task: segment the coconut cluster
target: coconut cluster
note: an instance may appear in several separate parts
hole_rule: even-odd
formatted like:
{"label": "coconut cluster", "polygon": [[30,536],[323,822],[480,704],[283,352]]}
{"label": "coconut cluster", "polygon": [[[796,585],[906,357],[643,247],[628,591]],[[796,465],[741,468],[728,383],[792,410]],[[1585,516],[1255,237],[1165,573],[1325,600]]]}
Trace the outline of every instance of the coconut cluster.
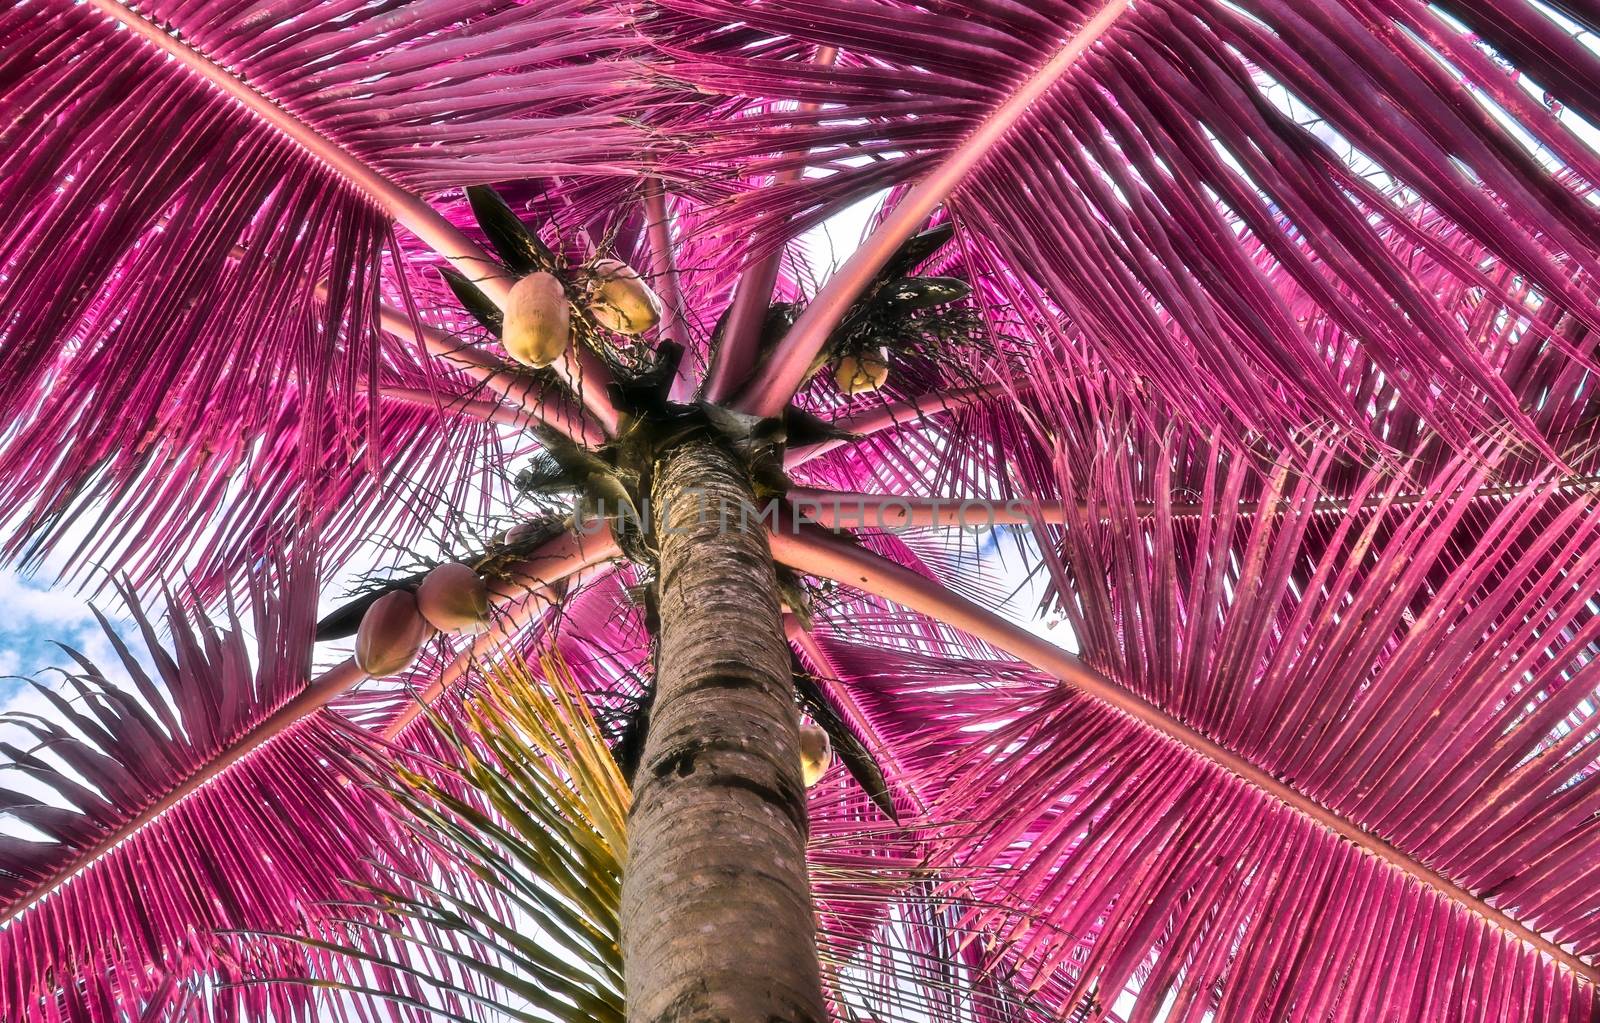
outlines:
{"label": "coconut cluster", "polygon": [[[562,281],[552,273],[540,271],[524,276],[512,287],[504,312],[501,340],[511,358],[524,365],[539,367],[549,366],[561,357],[571,341],[573,308]],[[662,304],[654,292],[631,266],[614,258],[598,260],[585,277],[580,307],[593,321],[611,332],[634,337],[656,327],[662,316]]]}
{"label": "coconut cluster", "polygon": [[366,608],[357,631],[355,658],[358,666],[365,674],[376,677],[394,675],[413,664],[423,644],[437,632],[473,635],[487,630],[489,622],[489,593],[486,581],[468,565],[449,561],[430,570],[413,591],[401,589],[385,594]]}

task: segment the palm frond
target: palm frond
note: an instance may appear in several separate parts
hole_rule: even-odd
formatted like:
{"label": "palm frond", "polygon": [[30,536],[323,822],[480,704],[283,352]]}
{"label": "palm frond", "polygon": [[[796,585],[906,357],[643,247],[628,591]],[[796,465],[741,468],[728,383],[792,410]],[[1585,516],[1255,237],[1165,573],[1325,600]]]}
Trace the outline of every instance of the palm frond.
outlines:
{"label": "palm frond", "polygon": [[[236,928],[314,930],[328,915],[319,904],[351,895],[341,878],[374,880],[377,861],[413,862],[406,837],[391,827],[370,793],[351,782],[356,763],[345,725],[332,713],[287,716],[284,729],[242,759],[236,751],[240,738],[291,712],[307,684],[315,566],[297,562],[275,580],[256,580],[253,651],[237,617],[220,626],[172,604],[170,653],[157,644],[153,624],[136,608],[134,613],[155,669],[153,678],[107,624],[127,679],[118,679],[74,653],[78,668],[67,676],[71,699],[41,687],[60,720],[17,714],[10,722],[38,740],[30,749],[3,742],[8,782],[0,791],[0,810],[40,838],[6,837],[0,845],[0,961],[0,1003],[10,1018],[114,1020],[157,1017],[202,989],[225,986],[205,1000],[219,1011],[230,1003],[225,985],[260,970],[304,971],[298,957],[241,958],[219,934]],[[305,991],[279,1004],[304,1004]]]}
{"label": "palm frond", "polygon": [[[570,1],[531,9],[508,0],[478,0],[446,10],[424,2],[350,9],[313,0],[274,7],[269,28],[256,10],[182,1],[129,8],[113,0],[10,8],[0,19],[8,45],[0,86],[10,111],[0,155],[0,374],[6,381],[0,516],[21,524],[8,538],[8,554],[34,554],[72,543],[70,529],[134,518],[157,486],[203,488],[202,494],[161,496],[247,519],[248,529],[291,518],[302,528],[344,503],[373,504],[382,498],[384,470],[402,460],[459,465],[460,451],[439,439],[439,420],[379,414],[376,393],[382,364],[417,365],[415,346],[381,340],[379,298],[386,260],[399,256],[389,216],[424,210],[457,255],[473,245],[410,193],[533,173],[627,170],[644,150],[640,132],[620,118],[631,81],[612,58],[635,44],[621,14]],[[234,569],[251,564],[262,550],[218,544],[195,519],[171,516],[107,555],[113,569],[154,548],[167,557],[201,553]]]}
{"label": "palm frond", "polygon": [[[1093,472],[1060,470],[1078,498],[1044,556],[1087,665],[968,604],[937,592],[909,572],[890,580],[858,554],[839,578],[931,611],[1069,681],[1065,688],[1038,681],[988,718],[960,713],[975,667],[931,668],[938,683],[899,706],[887,684],[868,714],[902,742],[929,744],[935,819],[979,822],[947,848],[949,862],[992,874],[983,901],[998,908],[968,920],[1005,929],[1022,906],[1048,922],[998,955],[1059,1010],[1138,987],[1140,1019],[1174,998],[1179,1019],[1246,1014],[1315,1019],[1339,1008],[1492,1019],[1503,1003],[1512,1017],[1584,1016],[1594,995],[1597,905],[1586,895],[1594,835],[1593,748],[1599,584],[1592,488],[1567,486],[1553,470],[1508,486],[1493,481],[1508,454],[1494,443],[1415,475],[1392,467],[1356,471],[1322,447],[1263,477],[1255,459],[1179,435],[1154,443],[1149,460],[1125,457],[1136,430],[1114,418],[1078,462]],[[1414,941],[1515,965],[1468,977],[1411,968]],[[848,686],[853,662],[898,682],[928,669],[906,659],[886,665],[883,642],[874,653],[832,658]],[[1176,514],[1177,471],[1199,469],[1201,485]],[[1142,466],[1157,497],[1152,506],[1136,493]],[[1428,970],[1465,970],[1455,955]]]}
{"label": "palm frond", "polygon": [[[370,900],[384,912],[375,920],[364,903],[342,922],[350,939],[302,938],[291,940],[334,959],[327,982],[351,995],[394,1002],[425,1015],[430,1010],[448,1017],[491,1008],[498,1018],[522,1020],[581,1019],[621,1022],[624,1018],[619,912],[629,789],[560,658],[547,655],[537,676],[514,657],[478,676],[463,707],[413,728],[429,728],[431,756],[401,755],[376,743],[367,750],[363,778],[393,795],[401,821],[434,855],[427,869],[365,883]],[[396,974],[411,977],[419,990],[403,993],[381,981]]]}
{"label": "palm frond", "polygon": [[[901,182],[959,181],[950,207],[957,222],[992,245],[1014,273],[1045,293],[1087,345],[1125,379],[1143,378],[1202,426],[1270,433],[1325,417],[1359,430],[1366,416],[1337,376],[1341,364],[1279,293],[1291,281],[1317,313],[1338,325],[1414,408],[1460,446],[1497,418],[1514,423],[1530,443],[1541,438],[1491,356],[1435,303],[1436,285],[1418,273],[1419,261],[1437,262],[1439,275],[1498,294],[1502,284],[1450,252],[1451,235],[1464,233],[1551,303],[1596,326],[1594,207],[1585,199],[1600,178],[1600,163],[1569,123],[1525,91],[1484,45],[1486,38],[1531,61],[1519,70],[1579,110],[1592,98],[1577,78],[1593,77],[1600,60],[1530,3],[1499,10],[1360,0],[1303,10],[1292,4],[1235,5],[1201,0],[1140,0],[1105,27],[1102,16],[1118,4],[905,3],[890,10],[868,0],[809,5],[712,0],[668,0],[678,73],[752,111],[716,151],[724,160],[754,159],[757,173],[804,159],[828,172],[741,196],[726,219],[736,234],[756,224],[814,223],[859,197]],[[844,56],[831,69],[763,53],[719,34],[730,19],[791,49],[837,45]],[[1062,63],[1079,27],[1093,22],[1099,40],[1073,62]],[[1012,103],[1037,92],[1025,115],[1011,121]],[[1403,256],[1384,244],[1396,232],[1411,243]],[[794,102],[820,102],[820,112],[797,111]]]}
{"label": "palm frond", "polygon": [[[1069,524],[1057,564],[1074,597],[1063,606],[1091,663],[1319,800],[1404,846],[1421,859],[1583,954],[1592,954],[1587,900],[1553,905],[1542,898],[1545,871],[1564,873],[1555,834],[1581,847],[1587,815],[1556,810],[1588,790],[1587,719],[1592,712],[1595,642],[1600,630],[1592,599],[1600,587],[1593,551],[1593,488],[1567,489],[1553,472],[1507,488],[1489,485],[1489,470],[1458,458],[1425,481],[1423,501],[1398,501],[1401,490],[1386,472],[1367,473],[1341,511],[1317,507],[1320,473],[1274,475],[1251,514],[1225,507],[1250,472],[1219,458],[1201,498],[1209,510],[1181,527],[1163,506],[1133,527],[1115,469],[1090,487],[1092,506],[1114,511],[1108,525]],[[1128,544],[1116,536],[1143,535],[1149,544]]]}

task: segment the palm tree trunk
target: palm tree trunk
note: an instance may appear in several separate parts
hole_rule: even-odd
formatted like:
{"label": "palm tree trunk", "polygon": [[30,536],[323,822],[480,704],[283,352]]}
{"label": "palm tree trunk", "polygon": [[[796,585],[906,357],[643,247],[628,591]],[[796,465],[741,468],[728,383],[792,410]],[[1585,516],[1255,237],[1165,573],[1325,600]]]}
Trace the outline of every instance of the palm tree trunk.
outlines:
{"label": "palm tree trunk", "polygon": [[660,640],[656,693],[629,820],[629,858],[623,887],[622,937],[630,1023],[822,1023],[824,1016],[805,854],[807,821],[790,666],[768,541],[756,517],[745,472],[730,455],[710,443],[684,443],[658,466],[653,492],[659,542]]}

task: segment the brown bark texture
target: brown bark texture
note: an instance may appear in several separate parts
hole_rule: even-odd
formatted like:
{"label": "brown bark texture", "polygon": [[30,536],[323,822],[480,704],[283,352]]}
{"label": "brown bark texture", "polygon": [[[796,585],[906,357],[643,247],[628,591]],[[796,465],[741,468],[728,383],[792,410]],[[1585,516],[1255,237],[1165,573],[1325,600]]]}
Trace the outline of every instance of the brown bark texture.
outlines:
{"label": "brown bark texture", "polygon": [[629,1023],[823,1023],[825,1017],[805,856],[807,822],[791,671],[767,537],[751,507],[753,500],[744,472],[732,456],[709,442],[686,442],[657,466],[653,494],[658,536],[660,640],[656,695],[634,791],[622,901],[622,936]]}

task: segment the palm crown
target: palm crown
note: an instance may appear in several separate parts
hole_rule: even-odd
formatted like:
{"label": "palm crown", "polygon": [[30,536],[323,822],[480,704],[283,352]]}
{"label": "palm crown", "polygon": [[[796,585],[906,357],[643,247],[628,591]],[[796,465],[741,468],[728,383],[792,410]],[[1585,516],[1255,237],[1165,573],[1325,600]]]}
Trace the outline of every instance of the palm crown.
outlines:
{"label": "palm crown", "polygon": [[[0,1019],[358,1018],[380,1000],[399,1013],[467,1018],[745,1018],[895,1020],[1588,1019],[1600,1014],[1594,732],[1600,567],[1593,444],[1600,60],[1585,37],[1599,19],[1581,3],[1208,0],[658,0],[654,2],[45,0],[0,11],[0,364],[9,424],[0,439],[4,553],[121,598],[149,650],[114,669],[77,658],[49,718],[18,717],[0,808],[25,831],[0,837]],[[978,501],[1076,642],[1071,652],[998,612],[1005,588],[961,539]],[[771,531],[672,531],[659,499],[705,486],[771,515]],[[876,195],[884,199],[864,242],[818,285],[796,239]],[[681,880],[700,856],[730,877],[714,928],[682,932],[707,901]],[[797,745],[825,736],[836,766],[804,788]],[[378,563],[387,568],[319,619],[318,594]]]}

